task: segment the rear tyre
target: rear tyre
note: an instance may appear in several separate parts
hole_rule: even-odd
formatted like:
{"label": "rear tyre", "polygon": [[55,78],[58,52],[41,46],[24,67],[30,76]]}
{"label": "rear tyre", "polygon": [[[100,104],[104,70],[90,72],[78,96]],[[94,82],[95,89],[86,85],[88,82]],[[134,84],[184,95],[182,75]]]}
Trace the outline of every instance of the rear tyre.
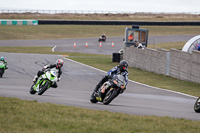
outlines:
{"label": "rear tyre", "polygon": [[[46,82],[42,87],[41,85],[40,91],[39,89],[38,95],[42,95],[48,88],[49,84],[50,86],[49,82]],[[43,80],[43,82],[44,82],[44,81]]]}
{"label": "rear tyre", "polygon": [[91,103],[97,103],[98,101],[97,102],[95,95],[94,97],[95,93],[96,92],[93,92],[90,98]]}
{"label": "rear tyre", "polygon": [[194,105],[194,110],[196,113],[200,113],[200,96],[196,101]]}
{"label": "rear tyre", "polygon": [[108,91],[106,94],[105,99],[104,97],[103,103],[104,105],[108,105],[117,95],[117,91],[113,89],[112,91]]}
{"label": "rear tyre", "polygon": [[36,92],[33,88],[34,85],[32,85],[29,92],[31,93],[29,94],[35,94]]}
{"label": "rear tyre", "polygon": [[1,79],[4,73],[4,70],[2,69],[0,69],[0,77]]}

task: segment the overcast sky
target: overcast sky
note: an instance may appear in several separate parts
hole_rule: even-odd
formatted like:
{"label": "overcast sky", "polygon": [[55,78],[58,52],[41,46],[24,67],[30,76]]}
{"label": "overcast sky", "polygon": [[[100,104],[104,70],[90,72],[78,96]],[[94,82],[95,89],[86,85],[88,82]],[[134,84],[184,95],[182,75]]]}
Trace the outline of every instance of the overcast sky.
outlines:
{"label": "overcast sky", "polygon": [[200,12],[200,0],[97,0],[99,1],[93,0],[0,0],[0,9],[17,9],[48,10],[77,10],[108,11],[121,11],[140,12]]}

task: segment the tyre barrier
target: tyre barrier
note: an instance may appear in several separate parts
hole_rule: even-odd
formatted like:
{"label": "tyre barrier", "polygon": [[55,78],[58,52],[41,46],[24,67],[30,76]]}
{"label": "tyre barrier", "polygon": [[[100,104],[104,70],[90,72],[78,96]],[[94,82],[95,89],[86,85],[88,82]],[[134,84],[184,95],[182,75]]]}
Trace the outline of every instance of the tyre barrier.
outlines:
{"label": "tyre barrier", "polygon": [[0,25],[38,25],[38,20],[7,20],[1,19],[0,21]]}

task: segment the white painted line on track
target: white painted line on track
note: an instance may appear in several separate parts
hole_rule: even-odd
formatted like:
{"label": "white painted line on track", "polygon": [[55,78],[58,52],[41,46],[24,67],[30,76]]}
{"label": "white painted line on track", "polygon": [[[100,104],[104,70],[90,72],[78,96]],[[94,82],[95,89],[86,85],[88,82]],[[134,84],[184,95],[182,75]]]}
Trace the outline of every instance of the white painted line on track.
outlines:
{"label": "white painted line on track", "polygon": [[[164,89],[156,87],[155,87],[141,83],[131,80],[129,80],[130,82],[145,86],[151,88],[164,91],[170,92],[178,94],[185,96],[187,96],[193,98],[199,98],[197,97],[183,93],[175,91]],[[81,63],[67,58],[62,57],[65,59],[78,64],[91,68],[102,72],[104,73],[108,73],[107,72],[94,67]]]}
{"label": "white painted line on track", "polygon": [[57,46],[55,46],[52,48],[52,52],[54,52],[54,51]]}

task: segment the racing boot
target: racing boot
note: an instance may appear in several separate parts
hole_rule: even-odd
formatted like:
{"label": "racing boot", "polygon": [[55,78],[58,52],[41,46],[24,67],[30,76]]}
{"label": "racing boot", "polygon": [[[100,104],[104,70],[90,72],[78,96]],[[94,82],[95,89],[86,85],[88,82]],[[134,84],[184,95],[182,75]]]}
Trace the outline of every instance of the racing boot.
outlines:
{"label": "racing boot", "polygon": [[94,91],[94,92],[98,92],[98,90],[102,84],[100,83],[98,83],[95,88]]}
{"label": "racing boot", "polygon": [[38,76],[36,75],[33,80],[34,83],[36,83],[38,78]]}

